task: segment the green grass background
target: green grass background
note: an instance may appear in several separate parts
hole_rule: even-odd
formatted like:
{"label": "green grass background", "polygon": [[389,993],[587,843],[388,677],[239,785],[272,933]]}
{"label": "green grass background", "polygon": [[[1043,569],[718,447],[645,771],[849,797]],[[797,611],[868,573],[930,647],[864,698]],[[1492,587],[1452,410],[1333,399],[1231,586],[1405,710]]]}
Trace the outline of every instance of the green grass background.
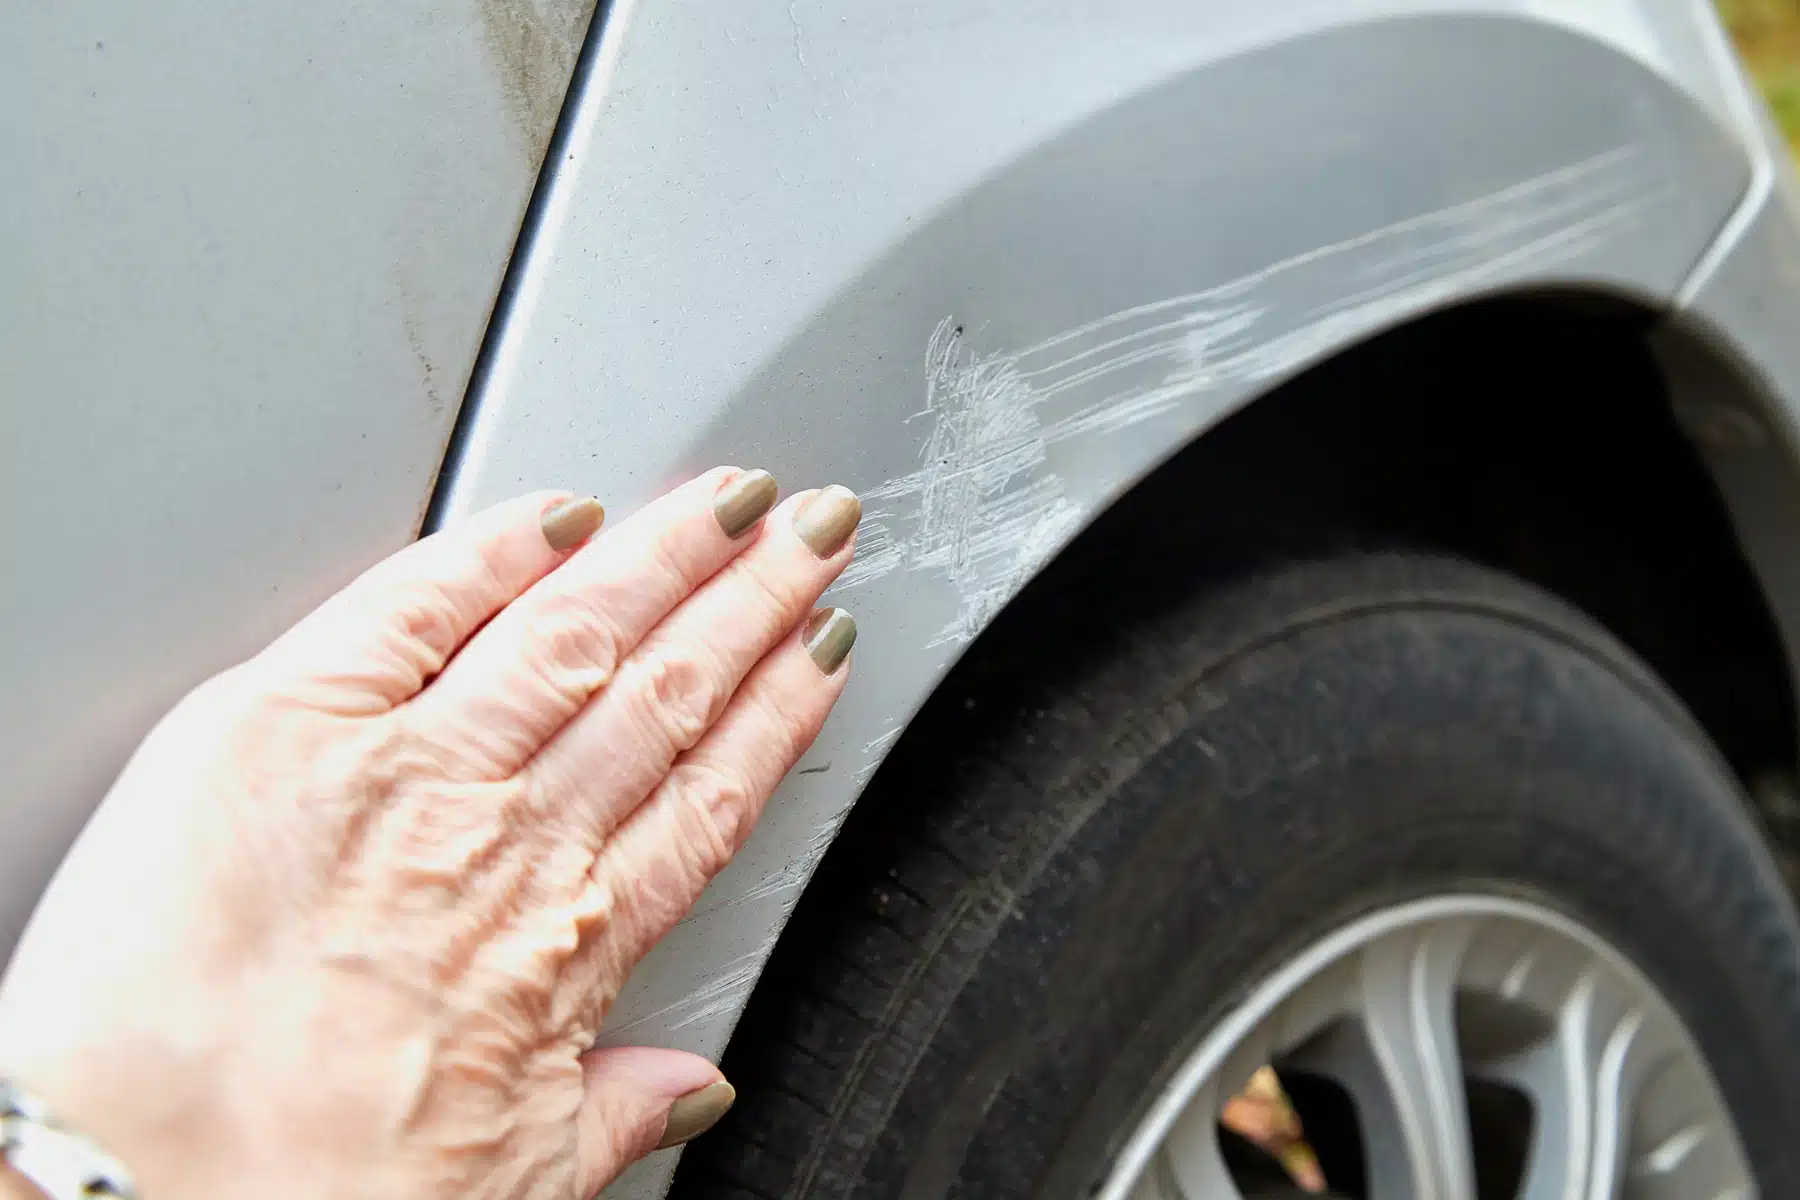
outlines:
{"label": "green grass background", "polygon": [[1718,9],[1793,148],[1800,154],[1800,0],[1716,0]]}

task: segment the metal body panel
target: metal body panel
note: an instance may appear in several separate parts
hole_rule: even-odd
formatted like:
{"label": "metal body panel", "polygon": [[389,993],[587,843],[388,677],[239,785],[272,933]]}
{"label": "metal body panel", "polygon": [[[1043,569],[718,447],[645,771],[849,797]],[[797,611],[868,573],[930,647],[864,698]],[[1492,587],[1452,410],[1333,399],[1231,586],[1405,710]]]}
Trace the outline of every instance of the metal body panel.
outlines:
{"label": "metal body panel", "polygon": [[45,879],[136,741],[190,685],[253,651],[357,572],[415,536],[583,37],[593,0],[339,0],[295,6],[196,0],[151,4],[102,0],[79,4],[15,4],[0,13],[0,158],[13,169],[0,189],[0,690],[0,759],[7,766],[0,837],[0,954],[8,952]]}
{"label": "metal body panel", "polygon": [[[1657,306],[1675,295],[1750,187],[1753,166],[1696,4],[1183,4],[1117,0],[905,9],[881,5],[615,8],[513,308],[504,315],[487,388],[473,396],[444,511],[461,512],[531,486],[588,488],[625,510],[683,474],[720,460],[770,468],[790,489],[839,480],[863,492],[868,508],[857,561],[833,594],[862,624],[855,681],[804,767],[775,798],[747,849],[634,977],[602,1036],[719,1054],[793,903],[863,784],[959,651],[1053,553],[1134,480],[1237,406],[1341,347],[1431,309],[1510,287],[1564,285],[1620,292]],[[673,1154],[640,1163],[610,1194],[647,1198],[666,1186]]]}

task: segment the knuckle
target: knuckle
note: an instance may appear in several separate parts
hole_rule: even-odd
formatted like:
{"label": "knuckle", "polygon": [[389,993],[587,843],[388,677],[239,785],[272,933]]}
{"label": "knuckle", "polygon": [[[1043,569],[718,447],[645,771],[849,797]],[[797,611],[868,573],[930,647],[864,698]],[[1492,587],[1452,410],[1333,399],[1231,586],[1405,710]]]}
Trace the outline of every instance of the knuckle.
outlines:
{"label": "knuckle", "polygon": [[787,574],[775,570],[751,557],[742,561],[742,568],[738,578],[733,581],[734,604],[748,620],[769,631],[784,630],[793,624],[800,604],[800,596],[794,579]]}
{"label": "knuckle", "polygon": [[669,777],[673,827],[682,857],[696,882],[702,884],[729,863],[747,834],[756,799],[753,787],[737,772],[705,764],[693,763],[680,765]]}
{"label": "knuckle", "polygon": [[714,723],[732,692],[724,665],[710,647],[700,642],[670,642],[659,646],[641,659],[632,691],[643,721],[661,734],[672,751],[678,753],[693,746]]}
{"label": "knuckle", "polygon": [[790,697],[786,701],[767,686],[745,689],[744,701],[748,709],[746,721],[762,732],[757,749],[771,761],[780,765],[775,774],[785,774],[787,765],[798,758],[811,743],[816,731],[807,705]]}
{"label": "knuckle", "polygon": [[484,547],[452,539],[421,564],[419,569],[394,583],[391,594],[392,629],[397,636],[420,647],[440,663],[455,650],[460,634],[494,606],[509,598],[502,574]]}
{"label": "knuckle", "polygon": [[669,855],[660,861],[649,863],[614,861],[606,873],[616,879],[612,922],[597,948],[604,961],[599,972],[604,982],[615,987],[627,977],[644,951],[676,925],[691,905],[700,887],[688,873],[684,860]]}
{"label": "knuckle", "polygon": [[706,565],[697,559],[692,552],[690,541],[671,531],[653,538],[647,547],[648,577],[661,581],[671,604],[693,593],[707,579]]}
{"label": "knuckle", "polygon": [[453,590],[466,595],[468,604],[477,611],[484,611],[493,605],[501,604],[512,598],[513,589],[507,583],[510,572],[504,566],[504,543],[497,540],[465,543],[464,553],[453,574],[460,586]]}
{"label": "knuckle", "polygon": [[[428,580],[409,581],[395,590],[391,600],[389,629],[399,645],[395,648],[396,656],[418,661],[429,670],[432,664],[441,664],[455,648],[458,625],[455,605],[440,586]],[[417,647],[422,653],[409,655],[404,647]]]}
{"label": "knuckle", "polygon": [[558,698],[567,704],[580,704],[611,680],[622,650],[623,634],[614,620],[601,608],[577,595],[565,594],[548,601],[533,621],[524,653],[529,669]]}
{"label": "knuckle", "polygon": [[734,856],[752,827],[759,796],[748,780],[734,772],[701,764],[684,764],[676,768],[641,815],[646,819],[632,834],[609,842],[593,865],[593,879],[607,898],[603,921],[589,926],[587,940],[592,954],[602,960],[597,967],[602,985],[615,986],[624,979],[641,956],[683,918],[705,887]]}

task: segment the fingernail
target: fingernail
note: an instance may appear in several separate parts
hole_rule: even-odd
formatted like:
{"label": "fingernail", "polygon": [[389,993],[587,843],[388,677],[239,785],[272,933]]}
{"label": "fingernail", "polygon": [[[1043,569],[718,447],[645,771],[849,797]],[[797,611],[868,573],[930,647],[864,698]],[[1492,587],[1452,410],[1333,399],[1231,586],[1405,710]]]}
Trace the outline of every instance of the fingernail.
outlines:
{"label": "fingernail", "polygon": [[581,497],[560,502],[544,512],[541,518],[541,526],[545,539],[553,550],[564,551],[579,545],[601,527],[605,515],[603,506],[593,497]]}
{"label": "fingernail", "polygon": [[682,1096],[671,1105],[664,1134],[656,1149],[662,1149],[686,1143],[713,1127],[733,1105],[736,1097],[735,1089],[729,1082],[722,1080]]}
{"label": "fingernail", "polygon": [[750,530],[773,506],[777,497],[778,487],[774,478],[766,471],[758,469],[739,474],[718,489],[713,504],[715,516],[726,535],[735,539]]}
{"label": "fingernail", "polygon": [[814,610],[806,623],[803,632],[803,643],[807,651],[823,674],[827,676],[834,674],[851,651],[857,636],[856,623],[849,613],[837,608]]}
{"label": "fingernail", "polygon": [[861,504],[859,498],[847,488],[835,484],[825,488],[806,500],[794,514],[793,527],[798,536],[821,558],[828,558],[841,548],[855,529],[861,517]]}

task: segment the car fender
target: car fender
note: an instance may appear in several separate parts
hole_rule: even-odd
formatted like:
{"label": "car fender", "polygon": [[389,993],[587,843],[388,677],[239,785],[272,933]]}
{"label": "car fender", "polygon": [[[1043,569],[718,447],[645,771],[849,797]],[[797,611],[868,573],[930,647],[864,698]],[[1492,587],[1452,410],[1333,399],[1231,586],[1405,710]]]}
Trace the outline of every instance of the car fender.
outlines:
{"label": "car fender", "polygon": [[[627,510],[689,472],[721,460],[771,469],[788,489],[844,482],[867,504],[855,562],[831,594],[862,623],[853,682],[820,740],[773,800],[745,850],[637,973],[609,1016],[603,1039],[720,1053],[792,906],[850,806],[948,666],[1034,573],[1133,482],[1243,404],[1345,347],[1436,309],[1513,289],[1572,288],[1622,295],[1657,311],[1671,306],[1752,186],[1756,168],[1734,75],[1717,56],[1718,29],[1698,3],[1527,3],[1167,3],[817,6],[804,2],[719,12],[684,6],[611,7],[540,194],[542,221],[520,251],[447,467],[433,519],[447,519],[533,484],[580,486]],[[614,1194],[658,1195],[673,1165],[667,1154],[635,1167]]]}

